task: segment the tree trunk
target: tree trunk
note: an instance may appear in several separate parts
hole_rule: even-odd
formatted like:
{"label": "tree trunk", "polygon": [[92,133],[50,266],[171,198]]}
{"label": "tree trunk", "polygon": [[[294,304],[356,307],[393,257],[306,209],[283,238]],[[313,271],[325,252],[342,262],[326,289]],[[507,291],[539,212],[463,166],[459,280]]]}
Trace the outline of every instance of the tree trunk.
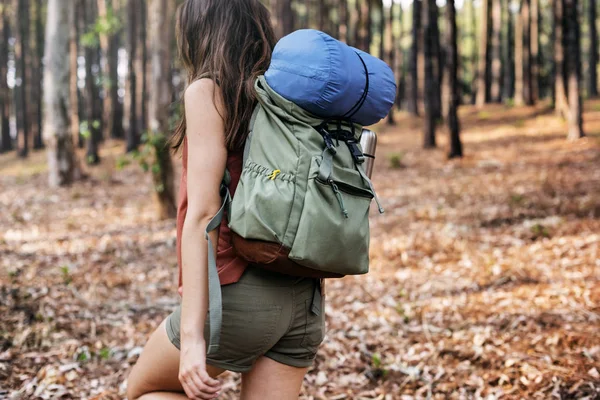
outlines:
{"label": "tree trunk", "polygon": [[565,39],[564,35],[565,25],[564,19],[565,13],[563,0],[553,0],[554,14],[554,64],[555,108],[556,112],[566,118],[568,114],[568,107],[566,91],[565,72]]}
{"label": "tree trunk", "polygon": [[[118,118],[118,112],[117,108],[119,103],[118,98],[118,37],[112,27],[100,32],[100,43],[101,51],[104,57],[102,64],[103,76],[104,76],[103,83],[104,96],[103,101],[103,137],[121,138],[123,135],[122,121]],[[105,21],[104,26],[110,26],[108,19],[114,14],[112,0],[97,0],[98,16],[100,21]]]}
{"label": "tree trunk", "polygon": [[33,5],[32,9],[33,19],[31,23],[33,38],[30,42],[30,73],[31,78],[29,81],[29,100],[30,109],[29,120],[31,135],[33,141],[32,148],[38,150],[43,148],[42,131],[42,102],[43,98],[42,91],[42,82],[43,78],[42,73],[42,61],[44,54],[43,43],[44,45],[44,34],[42,10],[43,4],[41,0],[33,0]]}
{"label": "tree trunk", "polygon": [[[330,11],[329,5],[327,0],[319,0],[318,25],[320,30],[327,33],[331,35],[332,33],[330,29],[331,22],[329,17]],[[286,0],[277,0],[280,1],[288,1]]]}
{"label": "tree trunk", "polygon": [[397,7],[397,17],[399,24],[398,35],[394,34],[393,39],[395,54],[395,63],[394,68],[395,76],[397,79],[397,87],[396,106],[399,111],[402,106],[402,101],[404,100],[405,90],[405,78],[404,74],[405,66],[405,57],[402,45],[404,37],[403,10],[400,3],[393,3],[392,7]]}
{"label": "tree trunk", "polygon": [[522,0],[521,5],[522,32],[523,40],[522,62],[523,68],[523,98],[524,104],[529,106],[534,104],[533,97],[532,57],[531,46],[531,9],[530,5],[532,0]]}
{"label": "tree trunk", "polygon": [[278,0],[277,4],[278,10],[278,21],[276,34],[280,37],[282,37],[290,33],[294,30],[294,13],[292,7],[292,0]]}
{"label": "tree trunk", "polygon": [[138,28],[138,37],[139,39],[137,51],[137,56],[135,60],[135,72],[137,80],[136,88],[137,90],[136,98],[137,104],[136,114],[138,118],[137,128],[139,133],[146,132],[148,127],[148,41],[148,28],[148,5],[146,0],[139,1]]}
{"label": "tree trunk", "polygon": [[23,158],[27,157],[29,149],[30,125],[28,115],[28,100],[27,98],[29,61],[27,57],[27,52],[29,36],[29,0],[13,0],[13,6],[16,14],[16,22],[14,52],[15,60],[15,79],[20,83],[15,85],[15,111],[17,127],[17,141],[18,155]]}
{"label": "tree trunk", "polygon": [[419,116],[418,105],[418,78],[419,39],[419,35],[421,24],[421,10],[422,0],[416,0],[413,2],[412,43],[410,53],[410,57],[408,75],[408,83],[407,87],[408,95],[406,100],[408,112],[415,116]]}
{"label": "tree trunk", "polygon": [[[354,0],[354,4],[355,6],[351,17],[353,30],[353,37],[351,45],[358,48],[360,43],[360,35],[361,17],[360,0]],[[343,0],[341,1],[347,1]]]}
{"label": "tree trunk", "polygon": [[69,100],[69,10],[70,4],[62,0],[48,0],[47,6],[48,10],[45,40],[46,40],[45,51],[44,90],[44,138],[47,148],[49,172],[49,186],[54,187],[66,185],[79,178],[80,174],[72,141],[72,136],[69,130],[68,104]]}
{"label": "tree trunk", "polygon": [[371,53],[371,47],[373,35],[373,31],[372,6],[374,0],[368,0],[363,2],[363,6],[362,11],[366,16],[365,20],[366,24],[365,28],[366,30],[366,34],[364,38],[365,40],[363,47],[367,53]]}
{"label": "tree trunk", "polygon": [[0,153],[11,151],[13,147],[12,142],[12,138],[10,134],[10,114],[11,94],[6,77],[8,72],[8,54],[10,34],[8,13],[6,0],[2,0],[0,4],[0,115],[1,123],[0,127],[1,131],[0,144]]}
{"label": "tree trunk", "polygon": [[152,72],[150,90],[149,112],[150,130],[154,138],[161,138],[154,141],[159,144],[154,146],[157,168],[153,173],[156,199],[159,206],[159,218],[171,218],[176,216],[177,210],[175,191],[173,166],[170,156],[169,147],[165,145],[169,131],[169,106],[171,102],[171,94],[172,86],[170,81],[171,44],[170,29],[171,21],[169,17],[172,13],[171,9],[174,5],[172,0],[150,0],[148,4],[151,40],[151,54]]}
{"label": "tree trunk", "polygon": [[598,97],[597,68],[599,59],[598,52],[598,35],[596,27],[597,15],[596,0],[588,0],[589,2],[588,22],[590,35],[589,46],[589,58],[588,91],[588,96],[593,97]]}
{"label": "tree trunk", "polygon": [[515,104],[520,106],[524,104],[525,100],[524,93],[524,54],[523,26],[522,13],[519,11],[515,19]]}
{"label": "tree trunk", "polygon": [[338,36],[339,40],[345,43],[350,43],[349,26],[349,13],[348,4],[347,0],[338,0],[339,19]]}
{"label": "tree trunk", "polygon": [[539,22],[540,18],[539,7],[539,0],[530,0],[530,70],[531,104],[536,103],[539,99],[540,94],[539,79],[540,64],[539,47]]}
{"label": "tree trunk", "polygon": [[[95,48],[87,44],[84,51],[85,59],[85,70],[86,74],[85,81],[85,105],[84,109],[87,128],[86,142],[87,146],[86,157],[86,163],[89,165],[95,165],[99,163],[100,159],[98,152],[99,132],[98,123],[95,119],[96,100],[95,97],[95,79],[93,73],[93,67]],[[91,3],[94,0],[83,0],[83,11],[86,29],[84,30],[87,32],[91,31],[91,27],[95,22],[95,17]]]}
{"label": "tree trunk", "polygon": [[477,96],[477,87],[476,87],[478,80],[478,62],[479,56],[478,52],[477,29],[477,14],[475,8],[475,0],[469,0],[470,17],[470,34],[472,41],[472,50],[470,62],[471,64],[473,80],[470,82],[472,87],[471,90],[471,104],[476,104]]}
{"label": "tree trunk", "polygon": [[425,16],[424,37],[425,80],[425,89],[424,93],[425,109],[425,121],[424,144],[425,149],[436,147],[436,140],[435,131],[436,127],[435,110],[434,111],[435,103],[435,89],[436,79],[434,67],[434,60],[436,56],[435,52],[434,36],[435,30],[434,25],[438,24],[432,20],[434,13],[432,10],[433,7],[437,7],[435,0],[423,0],[423,15]]}
{"label": "tree trunk", "polygon": [[74,0],[69,8],[69,44],[70,50],[69,54],[70,78],[70,94],[69,98],[70,108],[70,124],[72,140],[79,148],[83,148],[84,142],[83,137],[80,133],[80,119],[78,79],[78,64],[79,48],[78,44],[79,40],[78,19],[81,18],[81,0]]}
{"label": "tree trunk", "polygon": [[511,99],[514,95],[514,57],[513,59],[514,52],[513,19],[513,15],[509,5],[509,0],[502,0],[503,12],[505,24],[504,34],[503,58],[504,58],[503,67],[503,93],[502,97],[505,99]]}
{"label": "tree trunk", "polygon": [[492,68],[491,69],[491,85],[490,100],[497,103],[501,102],[502,69],[501,44],[502,22],[502,0],[492,0],[492,28],[491,51]]}
{"label": "tree trunk", "polygon": [[138,148],[140,136],[138,130],[138,120],[137,110],[138,104],[137,94],[138,77],[136,72],[135,63],[138,57],[138,39],[137,35],[138,31],[139,7],[140,0],[128,0],[127,5],[127,39],[128,67],[128,76],[126,81],[125,112],[126,151],[131,152]]}
{"label": "tree trunk", "polygon": [[569,112],[568,123],[569,127],[568,134],[568,139],[575,140],[585,136],[583,129],[582,107],[580,81],[581,73],[580,58],[581,60],[580,49],[579,24],[578,17],[578,0],[564,0],[565,36],[567,54],[569,54],[566,65],[568,78],[568,96]]}
{"label": "tree trunk", "polygon": [[378,57],[382,60],[386,60],[386,38],[385,40],[386,34],[386,29],[387,21],[385,17],[385,9],[384,5],[383,0],[377,0],[376,5],[377,3],[377,9],[379,17],[378,23],[379,31],[379,46]]}
{"label": "tree trunk", "polygon": [[[441,70],[442,60],[442,54],[440,43],[439,27],[438,23],[439,17],[437,2],[433,5],[429,4],[428,12],[422,11],[422,30],[421,34],[423,44],[428,39],[430,39],[431,51],[429,56],[432,57],[431,62],[433,76],[433,80],[430,84],[431,94],[431,106],[435,122],[442,117],[441,102],[441,79],[443,74]],[[423,80],[420,85],[419,90],[422,95],[426,98],[428,87],[425,79],[426,57],[424,47],[421,53],[422,74]],[[426,30],[427,25],[430,29],[428,34]],[[429,38],[425,37],[429,34]]]}
{"label": "tree trunk", "polygon": [[[388,64],[397,77],[396,57],[396,53],[397,49],[396,46],[397,42],[396,42],[393,28],[395,19],[394,16],[395,12],[394,7],[393,3],[389,6],[387,18],[385,18],[385,47],[387,47],[387,57],[383,58],[386,59]],[[389,112],[387,122],[390,125],[395,125],[394,114],[394,107],[392,107]],[[396,100],[398,96],[398,89],[396,92]],[[386,9],[382,9],[382,13],[383,11]]]}
{"label": "tree trunk", "polygon": [[460,125],[457,113],[458,103],[458,77],[457,79],[458,69],[457,34],[456,21],[456,13],[454,0],[447,0],[446,10],[447,16],[447,30],[446,34],[447,38],[446,55],[446,78],[448,98],[449,103],[448,110],[448,118],[447,118],[450,137],[450,150],[448,156],[450,158],[463,157],[462,144],[460,138]]}
{"label": "tree trunk", "polygon": [[479,53],[478,68],[476,105],[480,107],[484,105],[488,100],[488,81],[489,72],[488,68],[489,64],[489,43],[490,23],[489,25],[490,13],[489,0],[482,0],[481,9],[481,22],[479,42]]}

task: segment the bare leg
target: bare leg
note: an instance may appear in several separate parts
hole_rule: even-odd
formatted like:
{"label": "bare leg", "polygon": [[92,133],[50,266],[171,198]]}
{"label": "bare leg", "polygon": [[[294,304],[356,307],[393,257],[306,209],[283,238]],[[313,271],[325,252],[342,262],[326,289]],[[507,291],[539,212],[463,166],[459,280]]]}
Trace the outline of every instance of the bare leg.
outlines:
{"label": "bare leg", "polygon": [[[179,351],[168,339],[165,328],[164,320],[151,336],[137,362],[133,368],[128,378],[127,396],[129,400],[181,400],[188,399],[178,378],[179,368]],[[225,370],[207,365],[207,371],[212,378],[221,374]]]}
{"label": "bare leg", "polygon": [[303,380],[308,368],[298,368],[282,364],[266,357],[261,357],[255,364],[251,371],[242,375],[242,383],[241,400],[297,400],[299,395]]}

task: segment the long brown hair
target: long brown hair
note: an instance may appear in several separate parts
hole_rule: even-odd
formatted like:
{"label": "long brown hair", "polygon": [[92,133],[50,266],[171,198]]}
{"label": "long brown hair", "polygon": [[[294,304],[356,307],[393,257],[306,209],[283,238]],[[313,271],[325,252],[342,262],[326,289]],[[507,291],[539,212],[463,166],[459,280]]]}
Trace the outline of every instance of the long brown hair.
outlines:
{"label": "long brown hair", "polygon": [[[229,150],[237,150],[242,147],[247,136],[248,126],[256,101],[254,82],[257,77],[265,72],[269,65],[276,38],[271,24],[269,11],[257,0],[186,0],[179,8],[177,14],[177,40],[180,56],[187,73],[188,85],[196,80],[207,77],[215,80],[222,94],[224,116],[226,145]],[[178,149],[183,143],[186,133],[186,120],[184,114],[171,140],[174,149]]]}

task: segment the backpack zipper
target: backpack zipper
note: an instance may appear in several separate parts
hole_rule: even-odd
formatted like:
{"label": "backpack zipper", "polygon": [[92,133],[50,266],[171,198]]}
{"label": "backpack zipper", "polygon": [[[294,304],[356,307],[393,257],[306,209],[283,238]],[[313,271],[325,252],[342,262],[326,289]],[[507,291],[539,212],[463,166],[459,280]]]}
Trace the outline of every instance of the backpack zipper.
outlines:
{"label": "backpack zipper", "polygon": [[348,212],[346,209],[341,192],[335,182],[331,179],[329,179],[328,182],[331,187],[332,187],[334,194],[335,194],[338,201],[340,207],[345,218],[348,219],[349,217]]}

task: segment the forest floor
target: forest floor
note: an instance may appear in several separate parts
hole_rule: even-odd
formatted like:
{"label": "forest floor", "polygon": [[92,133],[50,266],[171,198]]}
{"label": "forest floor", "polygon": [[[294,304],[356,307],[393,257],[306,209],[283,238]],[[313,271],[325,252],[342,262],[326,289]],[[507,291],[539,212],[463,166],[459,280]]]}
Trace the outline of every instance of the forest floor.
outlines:
{"label": "forest floor", "polygon": [[[440,150],[421,150],[421,121],[399,114],[397,127],[379,126],[380,142],[374,182],[387,212],[381,217],[372,210],[372,272],[366,276],[327,281],[327,336],[302,390],[302,399],[579,399],[600,399],[600,102],[587,102],[585,117],[588,138],[575,142],[566,141],[566,124],[542,105],[536,108],[461,108],[465,159],[446,161],[446,128],[440,128]],[[175,221],[155,221],[149,180],[134,164],[118,171],[115,161],[123,151],[121,143],[107,143],[102,147],[103,165],[90,170],[90,178],[67,189],[47,190],[44,153],[33,154],[28,161],[18,161],[12,153],[0,158],[0,398],[47,399],[63,398],[118,399],[124,396],[126,377],[147,337],[176,304]],[[225,375],[223,399],[236,399],[240,376],[232,374]]]}

